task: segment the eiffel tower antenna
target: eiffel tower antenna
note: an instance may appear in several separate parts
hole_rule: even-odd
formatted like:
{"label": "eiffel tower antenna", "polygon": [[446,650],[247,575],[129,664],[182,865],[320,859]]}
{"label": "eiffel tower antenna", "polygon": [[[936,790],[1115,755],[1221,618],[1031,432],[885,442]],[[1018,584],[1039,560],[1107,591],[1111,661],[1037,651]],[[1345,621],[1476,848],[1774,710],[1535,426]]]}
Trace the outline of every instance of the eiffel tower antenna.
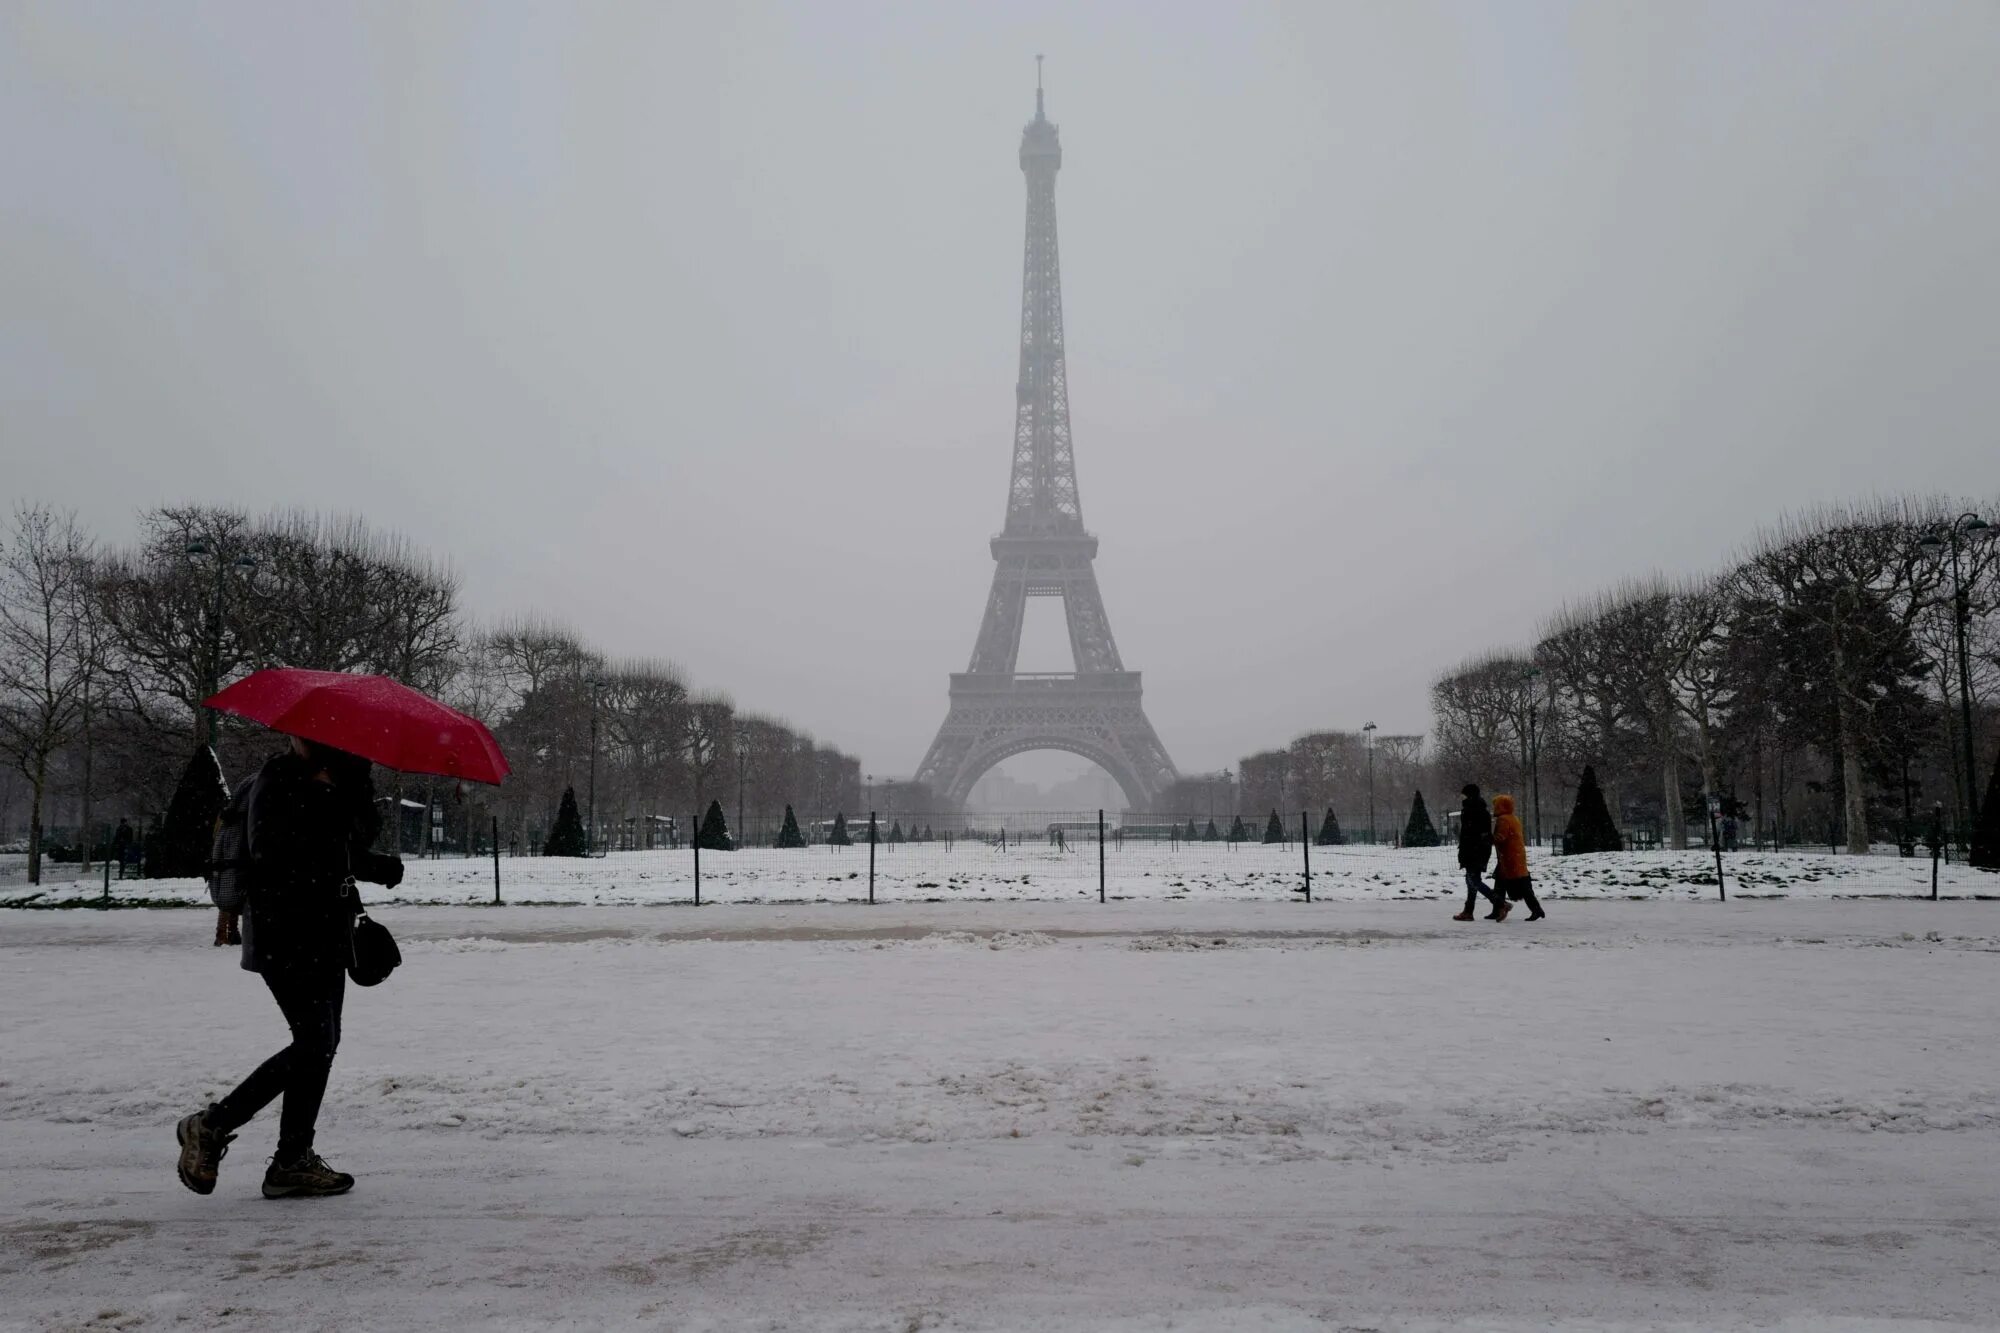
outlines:
{"label": "eiffel tower antenna", "polygon": [[[1027,187],[1023,290],[1012,465],[1004,524],[989,545],[997,567],[968,670],[950,677],[950,712],[915,776],[955,808],[964,802],[978,778],[1006,757],[1040,748],[1066,751],[1096,762],[1118,782],[1132,810],[1147,810],[1178,774],[1142,709],[1140,673],[1123,668],[1093,570],[1098,541],[1083,526],[1071,438],[1054,188],[1061,161],[1059,131],[1046,117],[1038,54],[1035,119],[1024,128],[1018,157]],[[1063,598],[1074,672],[1022,674],[1017,669],[1026,598],[1034,595]]]}

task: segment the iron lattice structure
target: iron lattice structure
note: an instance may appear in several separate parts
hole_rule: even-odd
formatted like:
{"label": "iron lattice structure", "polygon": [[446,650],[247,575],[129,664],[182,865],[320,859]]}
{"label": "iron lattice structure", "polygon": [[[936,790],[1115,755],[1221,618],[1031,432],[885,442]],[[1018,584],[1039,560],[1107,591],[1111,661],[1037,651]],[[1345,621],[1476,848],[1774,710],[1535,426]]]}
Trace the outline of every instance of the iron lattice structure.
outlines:
{"label": "iron lattice structure", "polygon": [[[1178,774],[1143,710],[1140,674],[1123,668],[1093,569],[1099,543],[1083,526],[1073,455],[1066,371],[1055,191],[1062,154],[1057,127],[1046,119],[1039,78],[1034,119],[1023,130],[1019,159],[1028,186],[1019,369],[1011,472],[1004,529],[990,541],[996,570],[969,669],[950,678],[950,710],[915,777],[954,807],[964,804],[979,776],[1011,755],[1039,749],[1066,750],[1099,764],[1118,782],[1133,810],[1147,810]],[[1026,674],[1016,671],[1027,597],[1062,597],[1075,672]]]}

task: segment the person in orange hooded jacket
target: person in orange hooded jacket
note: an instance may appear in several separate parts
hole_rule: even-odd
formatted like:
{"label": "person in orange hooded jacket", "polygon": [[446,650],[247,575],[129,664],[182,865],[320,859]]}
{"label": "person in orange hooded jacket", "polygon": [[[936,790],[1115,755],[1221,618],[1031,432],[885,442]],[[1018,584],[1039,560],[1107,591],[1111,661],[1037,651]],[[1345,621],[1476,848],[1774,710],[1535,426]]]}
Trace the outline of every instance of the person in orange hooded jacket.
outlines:
{"label": "person in orange hooded jacket", "polygon": [[[1493,803],[1494,821],[1493,839],[1496,852],[1496,862],[1493,879],[1495,889],[1505,894],[1507,899],[1523,901],[1529,909],[1528,921],[1540,920],[1545,915],[1534,893],[1528,866],[1522,823],[1516,815],[1513,797],[1504,794],[1495,796]],[[1504,903],[1496,908],[1495,919],[1504,919],[1508,906]]]}

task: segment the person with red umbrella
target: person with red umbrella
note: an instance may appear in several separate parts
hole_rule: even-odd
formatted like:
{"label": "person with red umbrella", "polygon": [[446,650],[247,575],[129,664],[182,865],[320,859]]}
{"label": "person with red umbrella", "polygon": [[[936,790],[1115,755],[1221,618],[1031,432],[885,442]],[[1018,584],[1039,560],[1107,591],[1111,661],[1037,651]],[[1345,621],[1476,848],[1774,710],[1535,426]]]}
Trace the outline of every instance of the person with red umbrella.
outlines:
{"label": "person with red umbrella", "polygon": [[283,1097],[277,1146],[262,1186],[266,1198],[344,1194],[355,1178],[335,1170],[314,1150],[316,1122],[338,1043],[358,902],[356,879],[394,887],[403,877],[401,860],[371,850],[380,825],[370,767],[371,759],[403,769],[498,782],[508,769],[485,726],[386,678],[291,670],[261,671],[207,701],[209,706],[251,718],[290,735],[290,748],[264,764],[247,798],[248,906],[242,929],[243,968],[260,973],[290,1028],[292,1040],[219,1101],[178,1121],[179,1176],[195,1193],[212,1193],[223,1156],[238,1130],[274,1100]]}

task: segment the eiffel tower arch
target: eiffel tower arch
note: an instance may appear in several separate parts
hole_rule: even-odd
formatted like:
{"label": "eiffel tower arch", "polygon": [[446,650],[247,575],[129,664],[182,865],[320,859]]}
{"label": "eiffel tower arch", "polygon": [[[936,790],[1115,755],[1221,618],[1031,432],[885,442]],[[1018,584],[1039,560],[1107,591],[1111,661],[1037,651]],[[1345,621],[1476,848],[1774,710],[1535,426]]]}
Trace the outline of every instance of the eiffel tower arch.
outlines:
{"label": "eiffel tower arch", "polygon": [[[1099,542],[1083,526],[1071,441],[1055,204],[1055,178],[1062,159],[1057,127],[1046,119],[1039,75],[1035,118],[1024,128],[1019,155],[1028,190],[1016,420],[1005,524],[989,545],[997,567],[969,666],[950,678],[948,715],[915,776],[955,807],[964,803],[978,777],[1010,756],[1041,748],[1065,751],[1095,762],[1117,781],[1133,810],[1148,810],[1177,773],[1143,709],[1140,673],[1124,669],[1093,570]],[[1062,597],[1075,671],[1060,673],[1020,673],[1017,668],[1027,597]]]}

